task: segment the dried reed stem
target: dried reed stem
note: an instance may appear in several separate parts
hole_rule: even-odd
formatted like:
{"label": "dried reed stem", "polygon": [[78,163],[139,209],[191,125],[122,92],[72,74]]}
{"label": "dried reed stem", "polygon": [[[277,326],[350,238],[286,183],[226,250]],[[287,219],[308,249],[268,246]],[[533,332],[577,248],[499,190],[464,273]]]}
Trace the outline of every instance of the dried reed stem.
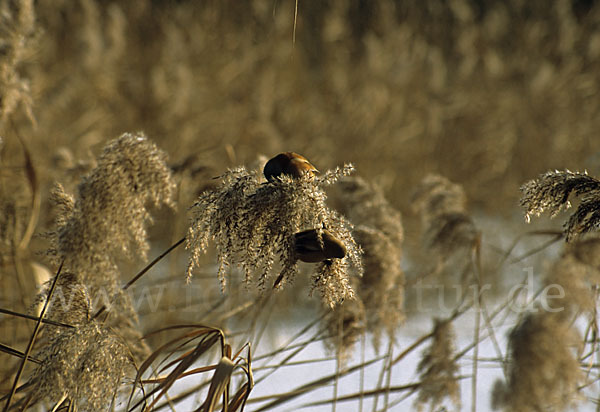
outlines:
{"label": "dried reed stem", "polygon": [[38,333],[42,324],[42,320],[45,314],[60,276],[64,262],[61,262],[53,281],[38,319],[29,341],[25,352],[14,380],[14,382],[5,405],[3,412],[8,412],[9,410],[12,399],[17,389],[19,380],[23,372],[26,363],[30,355]]}

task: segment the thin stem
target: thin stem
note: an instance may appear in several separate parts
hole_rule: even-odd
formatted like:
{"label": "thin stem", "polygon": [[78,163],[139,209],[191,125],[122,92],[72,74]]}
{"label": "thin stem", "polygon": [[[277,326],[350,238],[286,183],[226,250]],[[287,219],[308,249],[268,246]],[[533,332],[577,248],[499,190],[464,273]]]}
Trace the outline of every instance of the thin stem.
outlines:
{"label": "thin stem", "polygon": [[[183,243],[187,239],[184,237],[178,241],[166,250],[152,261],[137,274],[126,284],[122,288],[122,290],[126,290],[134,283],[146,273],[157,263],[173,250]],[[96,319],[106,310],[106,306],[104,304],[95,314],[92,319]]]}
{"label": "thin stem", "polygon": [[[384,396],[384,410],[388,410],[389,404],[389,400],[391,383],[392,367],[387,368],[386,384]],[[388,353],[387,360],[389,366],[393,358],[393,344],[394,342],[390,335],[389,342]]]}
{"label": "thin stem", "polygon": [[480,311],[481,303],[479,293],[479,287],[477,284],[477,292],[478,296],[475,300],[475,314],[474,343],[474,360],[472,370],[472,382],[471,380],[472,397],[471,395],[472,400],[471,411],[476,412],[477,394],[477,382],[478,360],[479,346],[480,336],[480,330],[481,316]]}
{"label": "thin stem", "polygon": [[293,33],[293,47],[295,47],[296,39],[297,20],[298,14],[298,6],[299,0],[295,0],[294,16]]}
{"label": "thin stem", "polygon": [[187,239],[184,237],[178,241],[171,246],[160,255],[152,261],[135,276],[124,286],[123,285],[123,290],[126,290],[147,272],[157,263],[173,250],[183,243]]}
{"label": "thin stem", "polygon": [[[0,308],[0,313],[6,314],[27,319],[32,320],[36,320],[36,322],[39,318],[40,317],[25,314],[13,311],[6,309]],[[51,320],[49,319],[44,319],[41,321],[45,324],[49,324],[55,326],[70,328],[74,328],[74,326],[60,322]]]}
{"label": "thin stem", "polygon": [[[478,297],[480,297],[480,309],[491,339],[497,354],[500,359],[503,359],[503,355],[495,333],[488,309],[485,301],[483,298],[483,293],[485,289],[483,286],[483,273],[481,252],[482,248],[482,237],[480,233],[472,258],[474,259],[473,265],[475,275],[479,290]],[[504,377],[507,378],[506,364],[502,362]]]}
{"label": "thin stem", "polygon": [[[422,344],[433,336],[433,331],[422,336],[397,356],[388,366],[389,369],[394,365],[399,362],[414,350]],[[450,322],[461,316],[463,314],[469,309],[471,305],[468,305],[461,309],[456,309],[452,315],[446,321]]]}
{"label": "thin stem", "polygon": [[13,397],[17,389],[19,380],[24,370],[26,362],[30,355],[38,333],[41,327],[43,318],[45,314],[53,294],[62,269],[64,262],[64,258],[59,267],[48,294],[31,337],[30,339],[17,373],[7,401],[5,405],[4,412],[8,412]]}
{"label": "thin stem", "polygon": [[[362,395],[364,391],[365,377],[365,372],[362,368],[359,375],[360,377],[360,391],[361,395],[359,399],[359,412],[363,412],[363,406],[364,396]],[[363,332],[361,336],[361,363],[364,363],[366,358],[366,332]]]}
{"label": "thin stem", "polygon": [[[0,351],[4,352],[17,357],[24,358],[25,354],[24,353],[17,350],[6,345],[0,344]],[[26,359],[29,361],[38,364],[43,363],[39,360],[30,356]]]}

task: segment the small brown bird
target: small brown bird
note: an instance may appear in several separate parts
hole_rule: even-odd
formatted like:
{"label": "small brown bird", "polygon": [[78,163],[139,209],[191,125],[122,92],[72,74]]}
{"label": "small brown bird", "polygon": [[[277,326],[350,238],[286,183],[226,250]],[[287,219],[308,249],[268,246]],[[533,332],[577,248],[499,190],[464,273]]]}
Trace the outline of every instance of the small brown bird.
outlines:
{"label": "small brown bird", "polygon": [[[346,249],[343,243],[328,231],[324,229],[310,229],[295,234],[295,252],[298,259],[305,262],[312,263],[328,260],[334,258],[343,258],[346,254]],[[319,236],[321,236],[322,242],[319,241]]]}
{"label": "small brown bird", "polygon": [[299,154],[292,152],[283,152],[272,158],[266,163],[263,171],[265,176],[268,181],[272,181],[276,178],[283,174],[296,178],[300,178],[304,174],[308,174],[313,177],[318,171],[306,158]]}

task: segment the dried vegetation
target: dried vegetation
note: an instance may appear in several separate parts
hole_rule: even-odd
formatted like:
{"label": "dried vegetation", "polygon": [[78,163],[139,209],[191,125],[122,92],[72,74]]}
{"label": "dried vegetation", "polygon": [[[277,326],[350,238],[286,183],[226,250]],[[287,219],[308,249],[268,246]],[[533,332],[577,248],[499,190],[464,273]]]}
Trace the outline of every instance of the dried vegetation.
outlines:
{"label": "dried vegetation", "polygon": [[[0,0],[0,407],[4,410],[163,410],[231,411],[310,407],[388,410],[411,407],[434,410],[481,408],[481,390],[490,391],[494,408],[510,411],[566,410],[599,403],[598,284],[600,280],[600,139],[600,4],[593,0],[528,1],[410,0],[308,2],[251,0],[239,2],[52,0]],[[262,170],[268,157],[291,149],[310,158],[310,173],[284,173],[271,163],[265,180]],[[513,233],[519,185],[525,218],[568,214],[562,229],[540,219],[532,231]],[[412,382],[399,371],[422,350]],[[504,242],[490,241],[488,221],[499,222]],[[297,383],[292,366],[309,366],[310,380]],[[300,357],[322,341],[327,358]],[[483,365],[493,367],[495,384],[481,380]],[[414,335],[433,317],[433,330]],[[533,275],[520,284],[518,273],[523,268]],[[539,236],[550,236],[550,242],[535,243]],[[443,299],[457,291],[451,306]],[[545,249],[561,238],[563,245]]]}

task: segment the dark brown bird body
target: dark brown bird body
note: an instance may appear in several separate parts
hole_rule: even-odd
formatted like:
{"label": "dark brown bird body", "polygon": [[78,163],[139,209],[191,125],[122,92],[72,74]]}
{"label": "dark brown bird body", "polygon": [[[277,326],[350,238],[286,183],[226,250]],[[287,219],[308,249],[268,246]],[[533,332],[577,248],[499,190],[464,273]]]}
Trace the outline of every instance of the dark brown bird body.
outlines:
{"label": "dark brown bird body", "polygon": [[[295,234],[295,248],[296,256],[299,260],[310,263],[319,262],[334,258],[343,258],[346,253],[346,249],[343,243],[328,231],[324,229],[310,229]],[[319,232],[321,232],[321,238],[322,242],[319,241]]]}
{"label": "dark brown bird body", "polygon": [[306,158],[299,154],[292,152],[283,152],[272,158],[266,163],[263,171],[265,176],[268,181],[272,181],[282,175],[287,175],[295,178],[299,178],[305,174],[308,174],[313,177],[318,171]]}

